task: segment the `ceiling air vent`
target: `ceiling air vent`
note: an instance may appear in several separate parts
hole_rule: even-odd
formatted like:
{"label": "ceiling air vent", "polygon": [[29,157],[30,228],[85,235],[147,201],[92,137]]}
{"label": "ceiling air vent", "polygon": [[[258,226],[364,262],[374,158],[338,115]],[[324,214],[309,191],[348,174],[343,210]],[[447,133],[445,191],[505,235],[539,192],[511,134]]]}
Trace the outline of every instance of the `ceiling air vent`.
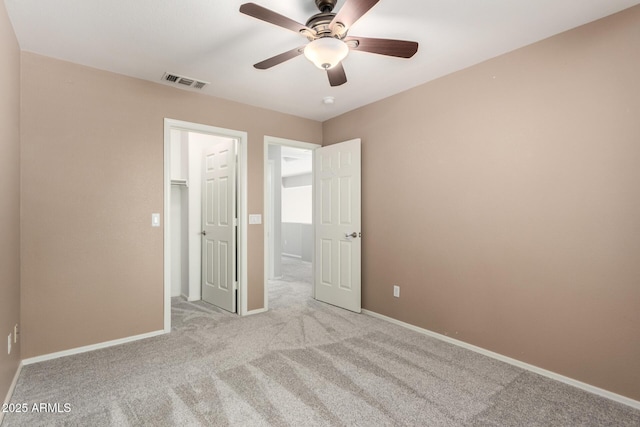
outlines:
{"label": "ceiling air vent", "polygon": [[167,74],[166,72],[164,79],[171,82],[176,82],[179,78],[180,77],[172,74]]}
{"label": "ceiling air vent", "polygon": [[173,83],[177,85],[185,86],[200,90],[206,86],[210,82],[206,82],[187,77],[171,73],[165,73],[162,78],[162,81]]}

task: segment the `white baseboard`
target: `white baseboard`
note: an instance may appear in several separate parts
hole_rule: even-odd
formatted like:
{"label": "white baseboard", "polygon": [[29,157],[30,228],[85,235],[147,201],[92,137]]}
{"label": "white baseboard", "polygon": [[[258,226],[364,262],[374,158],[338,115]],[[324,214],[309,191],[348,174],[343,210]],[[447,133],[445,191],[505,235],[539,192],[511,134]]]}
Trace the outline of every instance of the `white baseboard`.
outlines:
{"label": "white baseboard", "polygon": [[200,298],[191,298],[190,300],[189,296],[183,293],[180,296],[186,300],[187,301],[191,302],[200,300]]}
{"label": "white baseboard", "polygon": [[256,309],[247,311],[244,315],[244,316],[257,314],[266,312],[267,310],[267,308],[259,308],[261,309]]}
{"label": "white baseboard", "polygon": [[293,258],[298,259],[302,259],[302,256],[300,255],[285,253],[280,254],[285,257]]}
{"label": "white baseboard", "polygon": [[631,407],[640,410],[640,401],[635,400],[606,390],[559,374],[491,351],[432,331],[368,310],[362,308],[362,313],[372,316],[423,334],[440,340],[484,355],[537,374],[575,387],[600,396]]}
{"label": "white baseboard", "polygon": [[156,331],[147,333],[109,341],[71,349],[53,353],[43,355],[21,360],[23,365],[28,365],[54,359],[58,358],[106,348],[132,342],[157,336],[167,333],[163,330]]}
{"label": "white baseboard", "polygon": [[[20,362],[14,376],[11,384],[9,388],[6,396],[4,402],[4,404],[9,404],[10,402],[16,385],[23,366],[23,362]],[[3,411],[0,411],[0,425],[2,424],[4,413]]]}

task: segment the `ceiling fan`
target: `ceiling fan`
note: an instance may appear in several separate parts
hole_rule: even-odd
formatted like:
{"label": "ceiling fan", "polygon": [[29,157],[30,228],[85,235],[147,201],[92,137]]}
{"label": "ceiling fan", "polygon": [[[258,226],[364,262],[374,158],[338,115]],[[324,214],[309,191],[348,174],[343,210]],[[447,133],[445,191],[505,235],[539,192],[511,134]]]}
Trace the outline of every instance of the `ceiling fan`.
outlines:
{"label": "ceiling fan", "polygon": [[256,69],[267,69],[303,54],[318,67],[327,71],[328,78],[331,86],[338,86],[347,82],[345,71],[341,62],[348,54],[350,50],[354,50],[402,58],[411,58],[417,51],[419,43],[410,41],[352,36],[347,35],[349,28],[376,4],[380,0],[347,0],[337,13],[332,12],[338,0],[314,0],[320,12],[310,17],[305,25],[258,5],[254,3],[248,3],[241,5],[240,12],[264,21],[296,32],[304,36],[309,40],[308,44],[277,55],[255,64]]}

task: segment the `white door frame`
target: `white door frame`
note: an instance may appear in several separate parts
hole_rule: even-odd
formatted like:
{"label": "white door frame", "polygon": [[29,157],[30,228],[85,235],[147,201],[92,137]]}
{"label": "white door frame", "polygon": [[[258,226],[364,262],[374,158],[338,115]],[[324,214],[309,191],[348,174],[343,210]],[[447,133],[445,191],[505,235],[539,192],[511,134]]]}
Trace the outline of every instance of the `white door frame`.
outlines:
{"label": "white door frame", "polygon": [[266,232],[265,237],[268,241],[266,247],[268,251],[268,259],[266,267],[267,280],[274,278],[275,266],[274,249],[274,222],[272,218],[274,210],[274,195],[272,190],[272,186],[274,177],[274,160],[267,160],[267,168],[266,172],[267,180],[265,183],[265,199],[267,202],[265,210],[265,216]]}
{"label": "white door frame", "polygon": [[[268,230],[272,220],[268,211],[269,201],[269,191],[267,185],[268,164],[269,164],[268,152],[269,145],[278,145],[298,148],[307,149],[312,151],[312,165],[314,162],[313,153],[315,149],[320,148],[320,144],[311,143],[270,136],[265,136],[263,152],[264,158],[264,165],[263,169],[264,173],[263,179],[264,187],[264,192],[263,211],[265,215],[264,238],[264,306],[263,311],[268,311],[268,285],[269,251]],[[315,186],[313,186],[312,203],[315,198]],[[313,216],[312,220],[315,225],[315,213],[313,209]],[[315,270],[315,261],[312,261],[312,267]],[[316,257],[312,253],[312,260]],[[315,241],[315,229],[313,240]],[[315,271],[312,272],[315,278]],[[312,291],[315,293],[315,286]]]}
{"label": "white door frame", "polygon": [[165,118],[164,123],[164,246],[164,331],[167,333],[171,331],[171,264],[170,203],[171,181],[171,129],[208,134],[235,139],[237,143],[238,169],[237,173],[238,179],[237,186],[238,196],[237,200],[238,206],[238,256],[237,260],[238,266],[238,299],[237,308],[238,314],[242,316],[247,314],[247,166],[247,145],[248,141],[246,132],[227,129],[201,124]]}

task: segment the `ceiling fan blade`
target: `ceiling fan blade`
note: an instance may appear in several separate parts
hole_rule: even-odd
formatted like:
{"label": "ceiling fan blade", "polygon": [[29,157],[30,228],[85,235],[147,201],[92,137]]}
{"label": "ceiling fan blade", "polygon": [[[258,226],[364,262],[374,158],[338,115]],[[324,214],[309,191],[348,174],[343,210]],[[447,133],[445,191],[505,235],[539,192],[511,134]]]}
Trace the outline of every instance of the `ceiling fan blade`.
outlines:
{"label": "ceiling fan blade", "polygon": [[357,41],[357,46],[351,47],[354,50],[378,54],[403,58],[410,58],[418,51],[418,43],[411,41],[387,39],[370,38],[353,36],[354,37],[347,37],[343,40],[350,46],[350,41]]}
{"label": "ceiling fan blade", "polygon": [[378,0],[346,0],[345,4],[343,5],[330,24],[330,27],[333,28],[334,24],[338,22],[344,25],[345,28],[349,28],[368,11],[380,1]]}
{"label": "ceiling fan blade", "polygon": [[327,74],[329,79],[330,84],[332,87],[339,86],[347,82],[345,71],[343,67],[342,63],[338,63],[337,65],[332,68],[327,70]]}
{"label": "ceiling fan blade", "polygon": [[267,59],[258,63],[254,64],[255,68],[264,70],[272,67],[288,60],[296,57],[302,54],[304,50],[304,46],[302,46],[280,54]]}
{"label": "ceiling fan blade", "polygon": [[247,15],[284,28],[299,33],[302,31],[308,31],[315,35],[317,33],[310,28],[291,19],[265,8],[254,3],[246,3],[241,5],[239,11]]}

